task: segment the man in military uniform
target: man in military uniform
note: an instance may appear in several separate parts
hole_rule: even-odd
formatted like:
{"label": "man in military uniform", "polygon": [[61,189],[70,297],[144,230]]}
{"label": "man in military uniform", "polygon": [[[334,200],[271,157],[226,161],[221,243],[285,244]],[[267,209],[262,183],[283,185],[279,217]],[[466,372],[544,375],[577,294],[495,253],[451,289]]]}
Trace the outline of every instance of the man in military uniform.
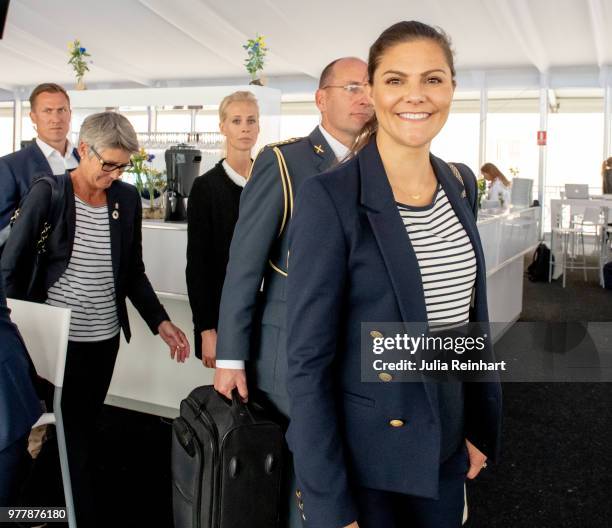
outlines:
{"label": "man in military uniform", "polygon": [[[273,407],[286,417],[289,412],[286,379],[285,293],[288,257],[287,225],[290,220],[294,196],[306,178],[324,171],[347,156],[356,137],[365,123],[372,117],[373,111],[365,92],[368,65],[358,58],[341,58],[329,64],[322,72],[316,96],[316,104],[321,113],[321,123],[307,137],[293,139],[266,146],[257,156],[248,182],[241,196],[238,222],[235,227],[221,301],[216,352],[215,388],[229,398],[234,387],[245,400],[248,396],[248,387],[258,389]],[[294,505],[290,510],[289,527],[301,525],[300,512]]]}

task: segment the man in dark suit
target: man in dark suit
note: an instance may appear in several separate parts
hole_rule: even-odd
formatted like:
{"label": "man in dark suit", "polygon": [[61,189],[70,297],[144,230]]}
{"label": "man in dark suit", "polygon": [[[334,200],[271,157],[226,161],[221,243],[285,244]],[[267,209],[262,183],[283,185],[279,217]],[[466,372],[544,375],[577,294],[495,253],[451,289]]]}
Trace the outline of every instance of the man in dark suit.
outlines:
{"label": "man in dark suit", "polygon": [[41,176],[63,174],[68,170],[74,169],[78,164],[78,154],[67,137],[70,126],[71,114],[69,97],[64,87],[51,83],[45,83],[35,87],[30,96],[30,117],[37,131],[37,138],[32,144],[18,151],[0,158],[0,252],[9,233],[8,225],[11,217],[34,180]]}
{"label": "man in dark suit", "polygon": [[[288,257],[286,227],[290,219],[293,199],[305,179],[326,170],[346,157],[358,133],[372,115],[372,109],[364,90],[367,79],[366,64],[359,58],[342,58],[331,63],[323,70],[316,95],[316,103],[321,113],[321,123],[307,137],[292,139],[265,147],[256,158],[250,178],[241,196],[239,214],[230,249],[230,257],[221,300],[218,332],[215,389],[230,398],[233,389],[237,388],[242,398],[248,398],[247,378],[244,364],[249,371],[249,384],[263,392],[269,404],[286,417],[288,413],[288,399],[286,385],[285,283]],[[298,511],[294,506],[291,510],[290,526],[298,526],[300,522]]]}

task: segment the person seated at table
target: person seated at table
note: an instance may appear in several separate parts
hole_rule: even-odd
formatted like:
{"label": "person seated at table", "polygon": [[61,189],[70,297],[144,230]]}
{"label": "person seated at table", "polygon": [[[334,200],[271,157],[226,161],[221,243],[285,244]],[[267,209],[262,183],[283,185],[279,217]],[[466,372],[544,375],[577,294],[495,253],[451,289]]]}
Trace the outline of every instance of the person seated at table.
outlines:
{"label": "person seated at table", "polygon": [[[129,343],[131,334],[126,303],[127,296],[152,331],[169,345],[171,358],[182,363],[189,354],[189,344],[183,332],[173,324],[157,297],[146,275],[142,255],[141,232],[142,208],[140,196],[134,186],[117,180],[131,164],[130,158],[139,148],[136,133],[127,118],[115,112],[102,112],[87,117],[81,127],[78,148],[80,163],[74,170],[58,177],[37,180],[21,204],[20,213],[13,226],[0,261],[8,296],[70,308],[71,314],[61,407],[63,416],[77,523],[79,527],[94,526],[96,522],[90,464],[91,443],[111,380],[119,347],[120,329]],[[32,269],[41,280],[32,286]],[[38,249],[45,246],[44,258],[37,256]]]}
{"label": "person seated at table", "polygon": [[487,199],[490,200],[498,200],[502,206],[505,205],[509,205],[511,196],[510,191],[511,183],[498,168],[497,166],[492,163],[487,162],[482,166],[480,170],[483,176],[489,183],[489,187]]}
{"label": "person seated at table", "polygon": [[603,194],[612,194],[612,156],[603,161],[602,168],[602,180]]}

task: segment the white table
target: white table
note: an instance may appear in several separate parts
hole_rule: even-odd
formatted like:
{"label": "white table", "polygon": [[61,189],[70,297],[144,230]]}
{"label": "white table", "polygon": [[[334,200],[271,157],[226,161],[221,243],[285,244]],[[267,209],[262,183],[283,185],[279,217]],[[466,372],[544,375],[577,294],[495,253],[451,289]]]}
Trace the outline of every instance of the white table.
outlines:
{"label": "white table", "polygon": [[508,210],[481,210],[479,214],[478,227],[484,251],[487,273],[487,293],[489,309],[489,318],[492,323],[504,323],[493,326],[493,340],[497,339],[519,318],[522,311],[524,268],[524,255],[533,253],[539,242],[539,207],[529,207],[527,208],[512,208]]}

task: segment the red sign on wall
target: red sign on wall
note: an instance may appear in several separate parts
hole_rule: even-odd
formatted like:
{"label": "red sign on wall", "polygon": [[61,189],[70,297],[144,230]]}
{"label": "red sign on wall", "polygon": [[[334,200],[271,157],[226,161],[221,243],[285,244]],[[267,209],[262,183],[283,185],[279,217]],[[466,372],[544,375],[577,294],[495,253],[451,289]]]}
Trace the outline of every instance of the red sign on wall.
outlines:
{"label": "red sign on wall", "polygon": [[541,130],[537,132],[537,145],[540,146],[545,146],[547,143],[547,133],[545,130]]}

